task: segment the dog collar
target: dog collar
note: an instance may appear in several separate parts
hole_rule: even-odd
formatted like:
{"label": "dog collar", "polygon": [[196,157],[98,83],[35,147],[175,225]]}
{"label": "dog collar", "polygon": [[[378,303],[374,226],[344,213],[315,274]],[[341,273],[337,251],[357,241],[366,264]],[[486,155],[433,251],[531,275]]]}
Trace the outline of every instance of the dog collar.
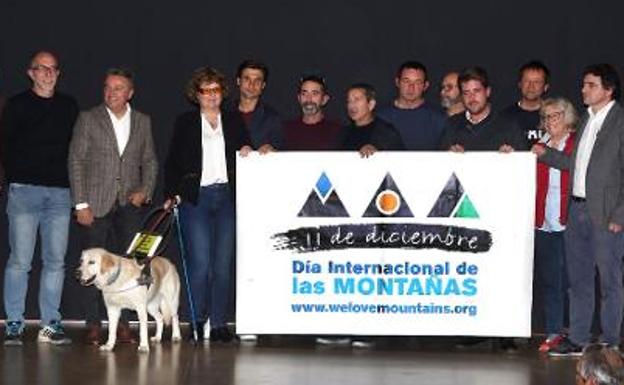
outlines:
{"label": "dog collar", "polygon": [[122,262],[118,263],[117,268],[114,274],[107,280],[106,285],[107,286],[111,285],[112,284],[119,278],[121,271],[121,263]]}

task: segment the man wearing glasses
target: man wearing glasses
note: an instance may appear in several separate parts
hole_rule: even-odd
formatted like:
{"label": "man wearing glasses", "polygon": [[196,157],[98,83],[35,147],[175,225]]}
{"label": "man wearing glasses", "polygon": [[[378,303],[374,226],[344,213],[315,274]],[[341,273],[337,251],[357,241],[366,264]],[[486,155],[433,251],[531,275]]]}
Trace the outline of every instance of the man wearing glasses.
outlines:
{"label": "man wearing glasses", "polygon": [[[153,143],[150,117],[129,106],[135,90],[133,76],[128,70],[114,68],[108,70],[105,77],[103,91],[103,104],[81,113],[76,123],[70,147],[68,163],[72,197],[82,242],[82,248],[103,247],[117,254],[124,254],[134,235],[139,229],[143,213],[141,206],[150,201],[155,184],[157,172],[157,163]],[[87,330],[84,343],[99,345],[101,334],[100,320],[101,296],[97,288],[90,286],[84,289],[83,299],[86,314]],[[134,342],[124,314],[117,330],[117,342],[127,343]]]}
{"label": "man wearing glasses", "polygon": [[55,91],[60,72],[56,56],[49,52],[41,50],[32,57],[27,73],[32,82],[32,87],[8,100],[0,124],[3,162],[9,187],[7,208],[9,231],[10,256],[5,269],[4,288],[4,303],[7,319],[4,345],[22,345],[24,322],[25,301],[28,287],[28,279],[38,233],[40,237],[42,265],[39,295],[39,306],[41,321],[41,328],[38,334],[38,341],[43,343],[64,344],[70,343],[61,326],[59,309],[64,279],[64,261],[66,252],[71,208],[67,163],[68,148],[78,110],[77,104],[73,98]]}

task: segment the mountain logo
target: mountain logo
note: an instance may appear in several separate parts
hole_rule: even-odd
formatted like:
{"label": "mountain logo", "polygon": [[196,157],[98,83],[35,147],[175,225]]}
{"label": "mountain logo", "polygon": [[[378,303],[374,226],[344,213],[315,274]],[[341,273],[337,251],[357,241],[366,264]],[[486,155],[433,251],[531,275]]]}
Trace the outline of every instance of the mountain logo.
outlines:
{"label": "mountain logo", "polygon": [[387,173],[375,193],[363,215],[363,217],[414,217],[409,207],[397,185],[391,175]]}
{"label": "mountain logo", "polygon": [[453,173],[448,180],[445,186],[428,215],[428,217],[443,217],[466,218],[478,219],[479,215],[475,207],[455,173]]}
{"label": "mountain logo", "polygon": [[309,195],[303,206],[299,212],[298,217],[350,217],[344,206],[333,185],[325,172],[323,171]]}

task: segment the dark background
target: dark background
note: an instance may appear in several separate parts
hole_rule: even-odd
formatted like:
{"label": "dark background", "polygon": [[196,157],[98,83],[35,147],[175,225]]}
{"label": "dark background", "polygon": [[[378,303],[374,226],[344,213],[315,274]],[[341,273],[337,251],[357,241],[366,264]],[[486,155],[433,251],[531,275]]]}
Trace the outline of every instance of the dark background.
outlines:
{"label": "dark background", "polygon": [[[380,104],[389,102],[394,94],[393,78],[397,65],[408,59],[420,60],[428,67],[431,84],[427,99],[437,103],[438,81],[446,71],[476,64],[485,67],[490,73],[495,105],[503,107],[516,99],[517,68],[530,59],[541,59],[552,69],[551,96],[562,95],[579,104],[580,73],[586,64],[609,61],[622,71],[624,48],[622,21],[624,2],[587,0],[553,1],[544,0],[508,1],[385,1],[359,0],[302,2],[282,0],[244,1],[157,1],[135,0],[79,1],[3,0],[0,4],[0,92],[6,96],[17,93],[30,85],[25,73],[29,58],[38,49],[49,49],[58,54],[62,70],[60,89],[75,96],[83,110],[101,102],[102,73],[110,66],[125,66],[136,73],[136,91],[133,107],[151,115],[158,154],[161,161],[166,153],[174,117],[188,107],[182,92],[192,70],[203,65],[213,66],[226,74],[233,82],[236,66],[245,58],[254,57],[267,63],[271,71],[265,95],[267,101],[279,110],[285,119],[298,115],[295,99],[296,82],[302,72],[319,71],[325,74],[333,98],[328,105],[329,116],[344,119],[344,89],[352,82],[366,81],[378,88]],[[68,273],[63,309],[65,318],[82,318],[78,305],[79,289]],[[4,265],[8,254],[6,238],[6,219],[3,214],[0,218],[0,264]],[[74,268],[79,250],[72,230],[67,268]],[[38,318],[35,286],[29,292],[28,318]]]}

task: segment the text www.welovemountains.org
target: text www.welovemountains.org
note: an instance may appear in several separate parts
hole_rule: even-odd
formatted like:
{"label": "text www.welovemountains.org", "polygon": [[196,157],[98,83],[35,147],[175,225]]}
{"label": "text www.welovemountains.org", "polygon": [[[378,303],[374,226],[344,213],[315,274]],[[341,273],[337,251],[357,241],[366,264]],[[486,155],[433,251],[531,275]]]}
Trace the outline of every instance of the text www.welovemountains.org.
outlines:
{"label": "text www.welovemountains.org", "polygon": [[369,304],[348,302],[350,303],[316,304],[290,304],[292,313],[361,313],[384,314],[451,314],[464,315],[472,317],[477,315],[477,305],[440,305],[433,303],[418,303],[409,305],[387,304]]}

